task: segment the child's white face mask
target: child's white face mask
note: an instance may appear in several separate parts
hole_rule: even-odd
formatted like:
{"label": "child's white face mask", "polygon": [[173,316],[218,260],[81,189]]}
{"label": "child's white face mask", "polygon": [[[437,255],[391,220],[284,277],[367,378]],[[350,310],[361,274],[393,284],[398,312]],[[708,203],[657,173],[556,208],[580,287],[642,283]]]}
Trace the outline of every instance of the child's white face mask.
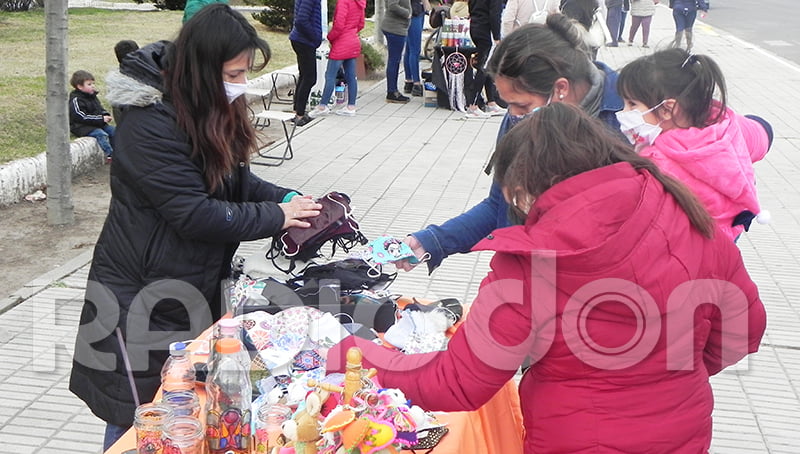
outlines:
{"label": "child's white face mask", "polygon": [[633,144],[639,146],[651,145],[662,131],[661,124],[653,125],[645,121],[644,115],[655,110],[665,102],[664,100],[655,106],[645,111],[632,110],[616,112],[616,116],[620,124],[620,129],[632,145]]}

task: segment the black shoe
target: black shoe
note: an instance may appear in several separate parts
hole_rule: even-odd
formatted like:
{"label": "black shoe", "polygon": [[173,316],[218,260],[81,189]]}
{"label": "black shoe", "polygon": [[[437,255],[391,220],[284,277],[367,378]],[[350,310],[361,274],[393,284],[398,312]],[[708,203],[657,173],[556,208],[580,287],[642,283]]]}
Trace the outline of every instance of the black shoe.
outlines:
{"label": "black shoe", "polygon": [[409,102],[410,98],[402,95],[399,91],[394,91],[396,92],[388,93],[386,97],[386,102],[391,103],[400,103],[404,104]]}
{"label": "black shoe", "polygon": [[307,114],[300,118],[295,117],[292,121],[294,122],[296,127],[301,127],[309,123],[314,120],[310,117]]}
{"label": "black shoe", "polygon": [[413,82],[405,82],[404,85],[403,89],[403,93],[407,94],[412,93]]}
{"label": "black shoe", "polygon": [[423,89],[421,85],[419,84],[414,84],[411,90],[411,95],[415,97],[422,97],[423,95]]}

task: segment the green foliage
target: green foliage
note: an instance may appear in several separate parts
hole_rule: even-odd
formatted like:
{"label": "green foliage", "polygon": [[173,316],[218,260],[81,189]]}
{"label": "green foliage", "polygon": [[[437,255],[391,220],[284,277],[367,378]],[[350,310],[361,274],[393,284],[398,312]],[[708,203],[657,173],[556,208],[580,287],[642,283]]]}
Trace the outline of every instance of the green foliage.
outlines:
{"label": "green foliage", "polygon": [[290,31],[292,26],[293,20],[294,0],[258,0],[253,3],[266,6],[264,10],[252,14],[253,18],[263,24],[269,30],[284,32]]}
{"label": "green foliage", "polygon": [[186,0],[147,0],[149,1],[141,0],[134,0],[137,4],[148,3],[153,3],[156,8],[163,10],[173,10],[171,11],[183,10],[185,6]]}
{"label": "green foliage", "polygon": [[376,71],[384,67],[385,64],[383,56],[377,49],[363,39],[361,39],[361,45],[362,49],[361,52],[364,57],[365,65],[368,72]]}

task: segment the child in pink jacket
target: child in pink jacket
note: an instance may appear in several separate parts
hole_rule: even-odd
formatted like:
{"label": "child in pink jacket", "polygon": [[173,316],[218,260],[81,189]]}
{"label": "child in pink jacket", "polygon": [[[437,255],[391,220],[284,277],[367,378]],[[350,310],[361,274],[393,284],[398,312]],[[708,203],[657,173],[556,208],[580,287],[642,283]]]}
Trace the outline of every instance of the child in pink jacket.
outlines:
{"label": "child in pink jacket", "polygon": [[[649,157],[657,163],[662,170],[687,184],[705,205],[724,233],[734,240],[749,227],[751,221],[760,211],[756,190],[753,163],[762,159],[771,145],[772,131],[770,124],[758,117],[739,115],[727,107],[725,82],[719,66],[708,56],[690,54],[681,49],[668,49],[635,60],[624,67],[619,73],[618,90],[625,103],[623,111],[617,113],[622,131],[635,146],[641,155]],[[714,99],[715,92],[719,93],[721,99]]]}

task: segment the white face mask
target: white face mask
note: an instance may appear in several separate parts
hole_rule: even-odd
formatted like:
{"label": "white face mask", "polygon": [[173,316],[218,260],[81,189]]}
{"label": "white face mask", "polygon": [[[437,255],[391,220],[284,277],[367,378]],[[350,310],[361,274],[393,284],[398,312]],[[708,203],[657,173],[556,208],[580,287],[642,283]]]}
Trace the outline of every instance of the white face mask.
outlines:
{"label": "white face mask", "polygon": [[644,114],[651,112],[662,105],[665,101],[662,102],[651,108],[645,111],[632,110],[616,112],[616,116],[620,124],[620,129],[630,142],[630,143],[638,146],[651,145],[662,131],[659,125],[654,125],[647,123],[644,119]]}
{"label": "white face mask", "polygon": [[223,82],[225,90],[229,103],[231,103],[246,92],[247,88],[247,83],[241,83],[243,84],[236,83],[232,83],[224,81]]}

